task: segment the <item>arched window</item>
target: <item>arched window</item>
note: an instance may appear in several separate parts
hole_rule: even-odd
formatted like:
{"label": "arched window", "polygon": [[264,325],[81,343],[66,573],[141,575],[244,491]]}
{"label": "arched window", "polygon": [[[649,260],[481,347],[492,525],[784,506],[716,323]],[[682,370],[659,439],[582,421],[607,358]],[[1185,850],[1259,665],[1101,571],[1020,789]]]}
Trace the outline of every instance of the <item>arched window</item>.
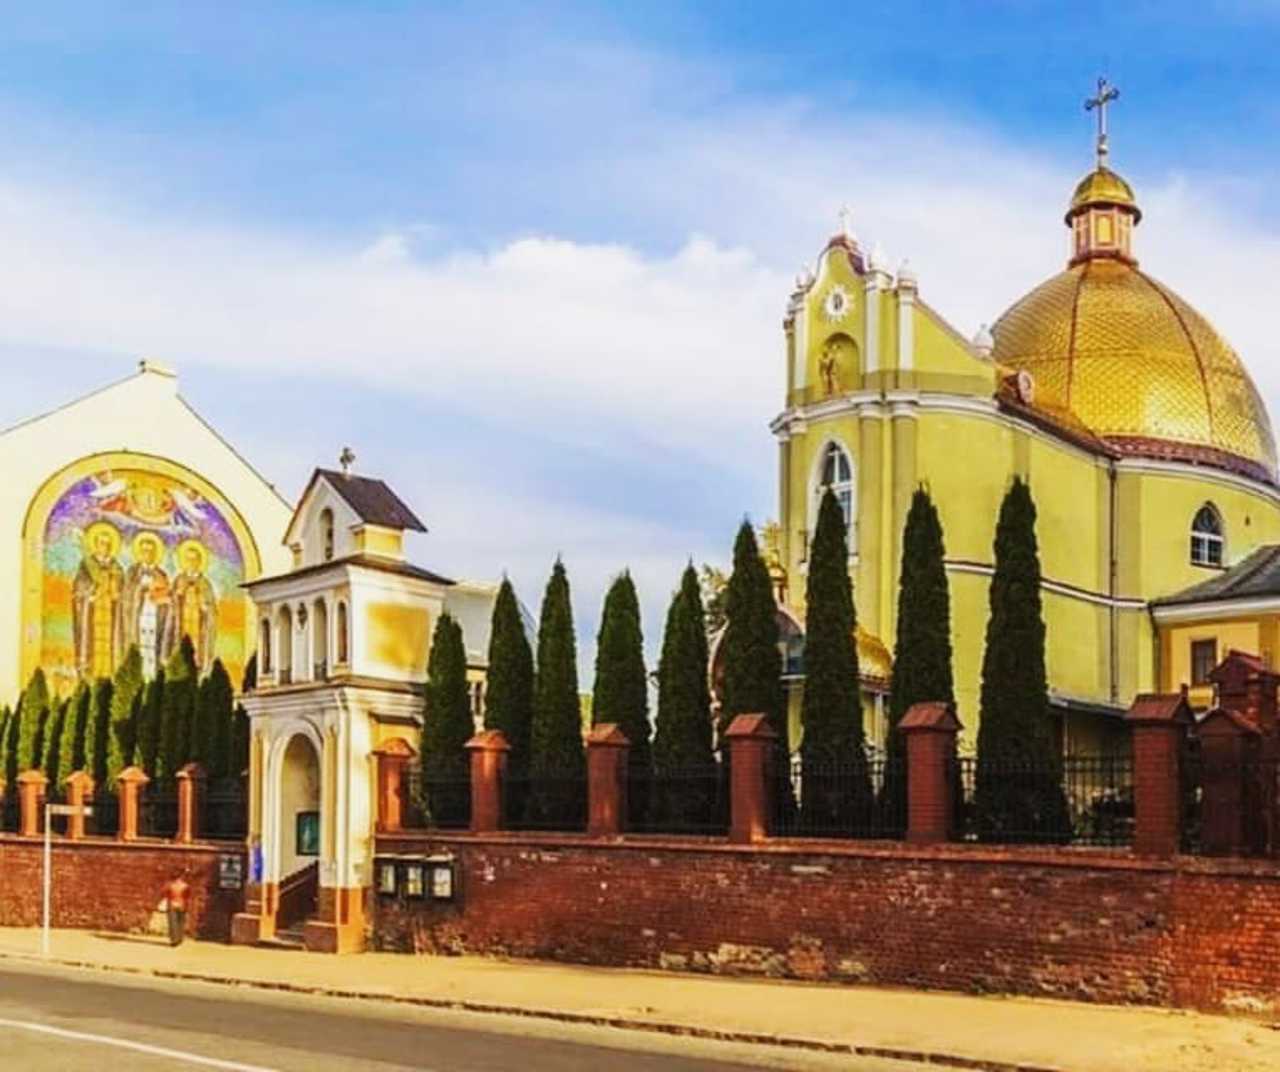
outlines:
{"label": "arched window", "polygon": [[320,514],[320,524],[322,540],[322,553],[324,561],[329,561],[333,559],[335,551],[334,516],[332,509],[326,508]]}
{"label": "arched window", "polygon": [[278,675],[280,684],[290,684],[292,680],[293,648],[293,617],[291,609],[286,605],[280,608],[277,619],[278,661]]}
{"label": "arched window", "polygon": [[812,526],[816,529],[817,513],[823,494],[827,488],[831,489],[841,508],[846,527],[848,543],[853,548],[853,468],[848,452],[832,441],[823,448],[818,473],[818,478],[813,500]]}
{"label": "arched window", "polygon": [[1197,512],[1192,522],[1190,538],[1190,557],[1192,564],[1204,566],[1221,567],[1224,561],[1224,537],[1221,516],[1212,504],[1206,503]]}
{"label": "arched window", "polygon": [[272,632],[270,620],[264,618],[261,623],[260,652],[260,672],[269,675],[272,671]]}
{"label": "arched window", "polygon": [[336,664],[347,664],[349,660],[348,615],[347,605],[343,600],[337,603],[336,614]]}
{"label": "arched window", "polygon": [[314,680],[326,680],[329,673],[329,623],[328,608],[324,599],[316,599],[312,615],[314,675]]}

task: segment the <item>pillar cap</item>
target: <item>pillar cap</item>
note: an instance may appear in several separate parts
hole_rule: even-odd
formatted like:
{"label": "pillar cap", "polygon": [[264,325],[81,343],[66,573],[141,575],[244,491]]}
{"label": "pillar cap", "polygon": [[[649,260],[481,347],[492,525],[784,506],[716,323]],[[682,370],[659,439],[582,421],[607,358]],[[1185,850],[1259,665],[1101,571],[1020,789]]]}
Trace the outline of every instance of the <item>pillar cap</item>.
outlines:
{"label": "pillar cap", "polygon": [[186,764],[176,772],[175,778],[186,779],[204,779],[208,776],[202,765],[194,761]]}
{"label": "pillar cap", "polygon": [[79,786],[84,788],[86,792],[91,795],[94,787],[94,780],[90,774],[85,770],[81,769],[74,772],[67,777],[66,782],[68,786]]}
{"label": "pillar cap", "polygon": [[599,723],[591,728],[585,739],[587,746],[622,747],[629,747],[631,743],[616,723]]}
{"label": "pillar cap", "polygon": [[1137,695],[1125,716],[1125,720],[1131,725],[1154,725],[1185,726],[1193,724],[1195,719],[1193,710],[1184,692],[1176,693],[1144,693]]}
{"label": "pillar cap", "polygon": [[376,748],[372,750],[374,755],[408,759],[417,756],[417,751],[406,741],[400,737],[396,737],[383,742]]}
{"label": "pillar cap", "polygon": [[17,778],[18,786],[33,785],[43,786],[48,784],[48,779],[44,772],[36,768],[32,768],[20,773]]}
{"label": "pillar cap", "polygon": [[1245,716],[1234,710],[1218,707],[1207,712],[1200,720],[1197,726],[1197,734],[1201,736],[1242,737],[1260,737],[1260,729]]}
{"label": "pillar cap", "polygon": [[483,730],[467,741],[464,747],[469,750],[503,752],[510,751],[510,745],[501,730]]}
{"label": "pillar cap", "polygon": [[151,780],[142,769],[136,766],[131,766],[121,771],[117,778],[118,782],[130,784],[146,785]]}
{"label": "pillar cap", "polygon": [[899,723],[898,728],[900,732],[924,732],[929,731],[955,733],[962,729],[962,725],[955,712],[954,704],[943,701],[929,701],[913,704]]}
{"label": "pillar cap", "polygon": [[770,724],[768,715],[762,714],[740,714],[734,718],[725,734],[725,738],[775,739],[779,736]]}

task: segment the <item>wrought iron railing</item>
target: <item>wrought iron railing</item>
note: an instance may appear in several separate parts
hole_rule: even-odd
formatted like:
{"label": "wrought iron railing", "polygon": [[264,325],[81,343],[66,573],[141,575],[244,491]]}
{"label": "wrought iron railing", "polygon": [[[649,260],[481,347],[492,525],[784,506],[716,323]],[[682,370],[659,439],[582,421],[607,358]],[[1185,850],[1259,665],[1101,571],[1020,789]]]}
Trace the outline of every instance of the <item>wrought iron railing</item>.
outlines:
{"label": "wrought iron railing", "polygon": [[775,799],[774,835],[784,837],[819,837],[869,839],[900,836],[902,824],[896,810],[888,806],[883,795],[887,785],[893,790],[894,778],[905,779],[905,768],[901,761],[856,756],[840,760],[807,757],[799,753],[790,757],[785,783],[779,787],[785,790],[780,800]]}
{"label": "wrought iron railing", "polygon": [[214,780],[208,783],[202,809],[203,813],[199,828],[200,837],[212,840],[244,840],[248,831],[248,801],[244,783],[240,777]]}
{"label": "wrought iron railing", "polygon": [[718,763],[697,767],[656,770],[646,777],[633,779],[628,783],[629,804],[641,806],[628,807],[632,820],[626,826],[631,832],[652,834],[723,835],[727,832],[729,820],[727,780]]}
{"label": "wrought iron railing", "polygon": [[469,775],[456,774],[450,777],[425,778],[420,768],[409,770],[402,784],[402,820],[407,827],[448,830],[466,829],[470,823],[471,799],[471,784]]}
{"label": "wrought iron railing", "polygon": [[584,771],[544,772],[506,778],[504,790],[509,800],[523,804],[518,810],[513,807],[508,815],[509,829],[520,831],[543,831],[572,832],[584,830],[586,825],[587,784]]}

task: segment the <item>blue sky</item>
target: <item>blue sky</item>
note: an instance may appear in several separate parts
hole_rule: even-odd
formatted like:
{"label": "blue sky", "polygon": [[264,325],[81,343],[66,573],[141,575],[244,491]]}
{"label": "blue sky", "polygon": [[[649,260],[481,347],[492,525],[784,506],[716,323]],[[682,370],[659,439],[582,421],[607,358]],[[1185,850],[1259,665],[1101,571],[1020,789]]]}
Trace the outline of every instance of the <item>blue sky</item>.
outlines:
{"label": "blue sky", "polygon": [[345,442],[416,505],[433,531],[413,547],[416,558],[441,571],[483,578],[508,570],[535,609],[551,558],[563,553],[573,581],[586,666],[604,585],[629,565],[643,588],[649,646],[655,650],[664,602],[687,557],[725,559],[737,520],[774,513],[774,447],[765,426],[781,404],[781,313],[794,271],[817,253],[846,201],[861,237],[913,262],[925,297],[968,334],[1063,262],[1061,210],[1073,180],[1090,165],[1091,123],[1080,104],[1102,69],[1122,88],[1112,121],[1113,161],[1136,184],[1147,216],[1137,241],[1144,265],[1200,306],[1241,350],[1269,400],[1280,398],[1280,351],[1266,317],[1280,251],[1276,205],[1280,4],[896,4],[876,10],[821,3],[628,4],[188,3],[5,4],[0,46],[0,416],[6,423],[127,373],[140,355],[177,366],[185,395],[292,498],[315,462],[330,462]]}

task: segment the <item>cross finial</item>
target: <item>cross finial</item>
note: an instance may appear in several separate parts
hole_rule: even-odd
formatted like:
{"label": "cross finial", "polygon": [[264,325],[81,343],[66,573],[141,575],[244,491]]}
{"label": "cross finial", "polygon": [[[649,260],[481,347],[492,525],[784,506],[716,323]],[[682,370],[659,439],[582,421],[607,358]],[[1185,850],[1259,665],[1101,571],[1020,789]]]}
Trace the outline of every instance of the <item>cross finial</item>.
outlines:
{"label": "cross finial", "polygon": [[350,475],[351,469],[356,460],[356,456],[353,450],[348,446],[344,446],[338,459],[343,475]]}
{"label": "cross finial", "polygon": [[839,223],[840,233],[843,237],[852,238],[852,232],[851,228],[852,214],[848,204],[842,204],[837,215]]}
{"label": "cross finial", "polygon": [[1106,120],[1107,105],[1119,98],[1119,90],[1108,82],[1104,76],[1100,76],[1097,81],[1097,95],[1086,100],[1084,106],[1086,111],[1097,110],[1097,160],[1099,168],[1104,166],[1108,152],[1108,144]]}

